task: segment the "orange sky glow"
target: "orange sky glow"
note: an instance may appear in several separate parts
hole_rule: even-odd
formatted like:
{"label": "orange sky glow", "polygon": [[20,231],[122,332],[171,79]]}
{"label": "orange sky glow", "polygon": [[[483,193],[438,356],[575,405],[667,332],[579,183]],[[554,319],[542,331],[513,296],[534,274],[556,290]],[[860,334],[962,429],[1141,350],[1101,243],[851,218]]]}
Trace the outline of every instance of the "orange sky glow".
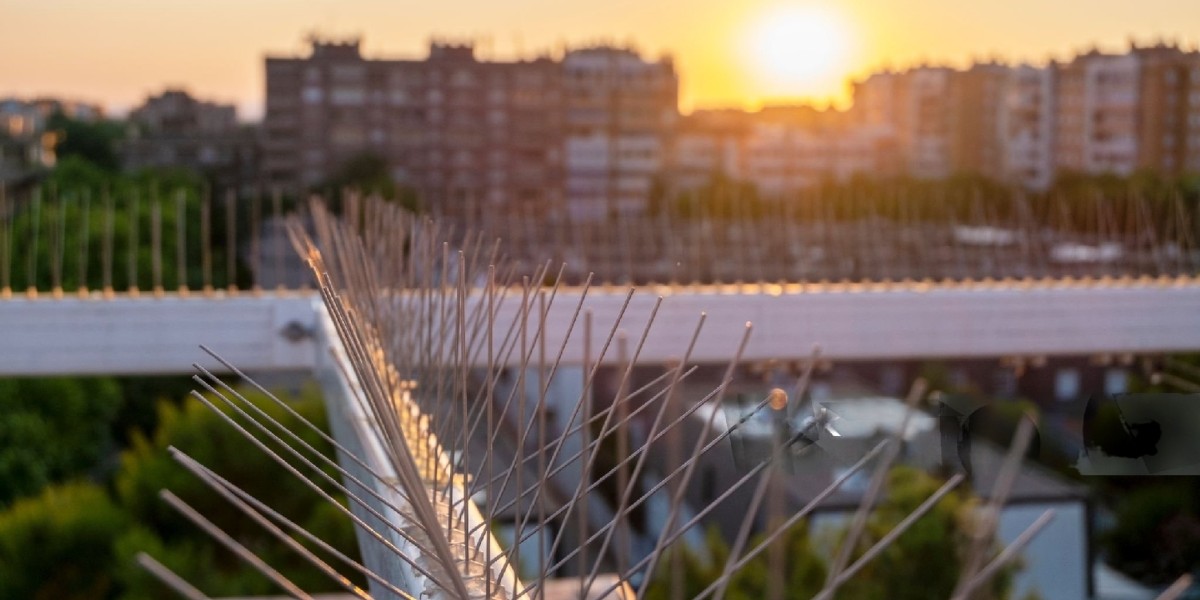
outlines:
{"label": "orange sky glow", "polygon": [[721,106],[755,108],[764,104],[802,101],[846,107],[851,99],[848,81],[884,67],[903,67],[929,61],[958,67],[980,58],[1041,62],[1093,46],[1118,50],[1131,38],[1143,42],[1174,39],[1190,47],[1200,40],[1200,4],[1194,0],[1091,0],[1085,8],[1068,0],[811,0],[807,1],[749,0],[442,0],[420,4],[387,0],[0,0],[0,96],[53,95],[101,103],[118,114],[167,86],[182,86],[202,97],[237,104],[242,118],[255,118],[262,112],[264,54],[301,55],[306,34],[361,35],[367,56],[423,58],[432,35],[456,41],[475,40],[482,58],[510,59],[600,41],[631,43],[650,57],[671,53],[681,74],[681,109]]}

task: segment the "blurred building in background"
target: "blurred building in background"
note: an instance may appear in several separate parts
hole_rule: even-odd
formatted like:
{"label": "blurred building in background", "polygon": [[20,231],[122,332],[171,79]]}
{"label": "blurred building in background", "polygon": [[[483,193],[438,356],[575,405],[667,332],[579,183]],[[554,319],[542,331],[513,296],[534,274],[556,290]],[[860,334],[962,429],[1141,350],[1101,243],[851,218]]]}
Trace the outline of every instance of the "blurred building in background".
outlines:
{"label": "blurred building in background", "polygon": [[149,168],[171,168],[187,170],[205,176],[216,188],[247,190],[255,184],[258,176],[256,127],[239,125],[234,105],[201,100],[180,89],[168,89],[158,95],[151,96],[141,105],[132,110],[128,117],[128,131],[119,149],[123,168],[129,172]]}
{"label": "blurred building in background", "polygon": [[1052,184],[1054,176],[1054,140],[1055,81],[1054,70],[1027,65],[1020,65],[1008,69],[1008,80],[999,94],[1003,99],[1000,140],[1003,156],[1002,179],[1035,190],[1044,190]]}
{"label": "blurred building in background", "polygon": [[1110,173],[1126,177],[1136,170],[1138,160],[1138,134],[1139,100],[1138,59],[1136,54],[1106,54],[1093,51],[1077,57],[1059,70],[1056,91],[1058,99],[1056,145],[1056,165],[1057,169],[1092,174]]}
{"label": "blurred building in background", "polygon": [[1200,170],[1200,53],[1173,45],[1135,46],[1122,53],[1086,52],[1060,63],[1010,65],[988,60],[959,70],[941,66],[881,71],[854,83],[853,104],[848,110],[773,105],[754,112],[736,109],[700,110],[685,116],[678,113],[678,74],[670,58],[650,60],[627,48],[599,46],[568,50],[562,57],[502,62],[479,60],[472,45],[434,42],[427,57],[413,61],[363,58],[358,41],[313,41],[307,57],[268,57],[262,175],[267,184],[295,192],[338,183],[340,174],[364,155],[383,162],[390,178],[434,211],[474,216],[499,207],[585,221],[642,212],[655,194],[693,192],[721,178],[750,185],[767,197],[855,179],[903,176],[931,181],[967,173],[1037,191],[1047,190],[1062,173],[1127,176],[1144,169],[1171,176]]}
{"label": "blurred building in background", "polygon": [[597,220],[613,214],[636,214],[645,210],[656,177],[668,162],[669,145],[678,117],[678,79],[671,60],[647,61],[630,49],[600,46],[569,51],[561,63],[566,109],[566,190],[567,208],[573,220]]}
{"label": "blurred building in background", "polygon": [[57,114],[81,121],[94,122],[104,118],[103,108],[96,104],[49,98],[40,98],[29,100],[14,98],[2,98],[0,102],[0,181],[9,184],[31,177],[40,170],[54,166],[58,160],[55,149],[61,138],[61,132],[54,131],[50,126],[50,119]]}
{"label": "blurred building in background", "polygon": [[1200,172],[1200,53],[1183,51],[1176,46],[1161,44],[1135,49],[1140,66],[1138,82],[1140,107],[1138,168],[1150,170],[1173,176],[1188,172]]}
{"label": "blurred building in background", "polygon": [[1005,177],[1005,150],[1004,124],[1007,114],[1004,93],[1010,82],[1010,70],[1007,66],[993,62],[975,63],[968,70],[952,72],[948,87],[948,153],[951,171],[976,173],[999,181]]}
{"label": "blurred building in background", "polygon": [[414,191],[430,209],[465,215],[492,206],[521,206],[531,210],[549,210],[563,207],[564,167],[564,85],[562,64],[546,57],[512,62],[486,62],[478,60],[471,45],[433,42],[426,60],[375,60],[362,57],[358,40],[331,42],[313,40],[311,55],[302,58],[268,57],[266,113],[264,127],[264,176],[270,184],[295,192],[334,183],[349,165],[366,157],[382,161],[395,184]]}

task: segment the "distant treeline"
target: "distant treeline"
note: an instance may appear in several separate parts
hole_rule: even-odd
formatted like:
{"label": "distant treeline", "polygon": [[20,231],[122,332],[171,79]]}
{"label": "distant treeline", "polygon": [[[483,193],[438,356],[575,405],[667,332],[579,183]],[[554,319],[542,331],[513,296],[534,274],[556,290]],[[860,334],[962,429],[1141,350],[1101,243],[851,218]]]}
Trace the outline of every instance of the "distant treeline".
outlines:
{"label": "distant treeline", "polygon": [[101,167],[81,157],[72,156],[60,161],[37,185],[8,190],[0,199],[0,286],[18,291],[33,287],[43,290],[56,285],[69,292],[84,286],[95,291],[108,286],[117,291],[161,285],[166,289],[214,287],[247,286],[252,276],[236,251],[239,240],[246,241],[264,205],[213,197],[202,177],[184,171],[158,170],[127,174]]}
{"label": "distant treeline", "polygon": [[1200,201],[1200,174],[1168,179],[1150,171],[1127,177],[1062,174],[1052,188],[1042,192],[1029,192],[979,176],[961,174],[944,180],[930,181],[907,178],[874,178],[861,176],[844,183],[827,182],[810,189],[782,195],[765,195],[752,183],[716,174],[700,189],[672,192],[663,183],[655,186],[648,209],[651,215],[685,218],[744,219],[780,218],[807,221],[841,221],[877,218],[899,223],[926,223],[988,225],[1016,227],[1047,227],[1059,230],[1108,234],[1152,230],[1168,232],[1183,228],[1195,234],[1197,205]]}

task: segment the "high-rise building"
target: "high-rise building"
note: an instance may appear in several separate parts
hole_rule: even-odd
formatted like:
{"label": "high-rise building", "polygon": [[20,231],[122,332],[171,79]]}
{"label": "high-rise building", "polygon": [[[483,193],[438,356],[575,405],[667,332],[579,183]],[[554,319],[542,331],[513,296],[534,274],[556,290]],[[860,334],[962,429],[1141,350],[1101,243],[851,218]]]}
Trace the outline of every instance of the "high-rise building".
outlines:
{"label": "high-rise building", "polygon": [[594,220],[615,214],[637,213],[645,210],[655,179],[666,164],[671,135],[678,119],[678,79],[671,58],[647,61],[632,50],[609,47],[593,47],[569,51],[562,61],[567,133],[565,150],[567,207],[573,219]]}
{"label": "high-rise building", "polygon": [[907,90],[907,74],[888,70],[871,74],[865,80],[853,82],[853,107],[851,113],[855,122],[860,125],[889,127],[898,130],[907,124],[907,112],[901,108],[906,104]]}
{"label": "high-rise building", "polygon": [[920,67],[907,73],[907,88],[905,102],[901,107],[905,114],[898,132],[898,140],[901,151],[907,158],[909,175],[919,179],[935,179],[947,177],[952,171],[950,156],[950,100],[949,96],[951,69],[939,67]]}
{"label": "high-rise building", "polygon": [[951,118],[950,85],[952,70],[947,68],[923,66],[903,72],[885,72],[872,75],[854,86],[853,120],[859,125],[871,127],[878,131],[882,128],[892,129],[895,139],[895,149],[899,156],[903,173],[922,179],[934,179],[948,176],[952,170],[951,157]]}
{"label": "high-rise building", "polygon": [[432,210],[459,215],[475,213],[493,205],[551,208],[562,204],[562,90],[559,64],[547,58],[510,62],[485,62],[477,60],[472,46],[433,42],[426,60],[375,60],[362,57],[358,40],[331,42],[313,40],[311,54],[304,58],[267,57],[267,97],[264,169],[271,182],[292,190],[302,190],[334,180],[351,162],[366,157],[384,162],[391,180],[418,193],[421,201]]}
{"label": "high-rise building", "polygon": [[1183,51],[1178,46],[1161,44],[1133,49],[1140,62],[1138,168],[1155,171],[1168,176],[1174,176],[1186,171],[1200,171],[1200,53]]}
{"label": "high-rise building", "polygon": [[966,70],[951,72],[949,84],[949,153],[951,171],[976,173],[997,180],[1003,177],[1004,156],[1005,152],[1003,134],[1005,114],[1005,91],[1009,83],[1010,70],[1007,66],[994,63],[976,63]]}
{"label": "high-rise building", "polygon": [[1021,65],[1009,69],[1007,82],[1002,91],[1002,129],[1001,133],[1002,159],[1002,180],[1016,183],[1029,190],[1043,191],[1051,185],[1054,178],[1055,70],[1053,66],[1041,67]]}
{"label": "high-rise building", "polygon": [[1056,77],[1055,94],[1057,101],[1055,117],[1055,163],[1058,170],[1095,175],[1102,174],[1129,175],[1136,169],[1138,161],[1139,83],[1139,60],[1136,54],[1104,54],[1093,50],[1061,66]]}

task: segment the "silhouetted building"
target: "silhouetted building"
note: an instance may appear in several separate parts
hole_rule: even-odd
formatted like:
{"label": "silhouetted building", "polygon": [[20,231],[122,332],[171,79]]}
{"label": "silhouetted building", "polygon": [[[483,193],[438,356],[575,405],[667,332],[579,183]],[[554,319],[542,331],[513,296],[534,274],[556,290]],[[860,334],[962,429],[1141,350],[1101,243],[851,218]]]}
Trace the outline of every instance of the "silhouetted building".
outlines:
{"label": "silhouetted building", "polygon": [[935,179],[948,176],[952,170],[951,157],[951,116],[950,82],[953,71],[947,68],[925,66],[903,72],[885,72],[871,75],[866,80],[855,83],[853,115],[852,119],[859,124],[885,130],[889,128],[895,137],[895,142],[904,173],[920,179]]}
{"label": "silhouetted building", "polygon": [[1003,118],[1001,140],[1003,159],[1002,179],[1018,183],[1027,189],[1044,190],[1052,184],[1054,177],[1055,71],[1053,67],[1036,67],[1029,65],[1020,65],[1009,70],[1007,84],[1002,92],[1003,102]]}
{"label": "silhouetted building", "polygon": [[189,170],[207,177],[217,187],[223,189],[244,189],[254,185],[257,174],[257,142],[254,128],[238,125],[235,106],[196,99],[184,90],[170,89],[152,97],[129,113],[129,133],[120,150],[123,167],[130,172],[147,168],[175,168]]}
{"label": "silhouetted building", "polygon": [[1136,169],[1138,158],[1139,83],[1139,60],[1135,54],[1104,54],[1093,50],[1061,66],[1056,79],[1055,152],[1057,169],[1095,175],[1101,174],[1130,175]]}
{"label": "silhouetted building", "polygon": [[830,109],[819,110],[806,106],[772,106],[753,113],[741,111],[699,111],[683,118],[675,133],[668,172],[670,187],[676,191],[696,190],[710,183],[716,175],[752,184],[766,197],[785,195],[813,187],[824,182],[843,182],[856,175],[889,176],[897,174],[900,164],[896,157],[894,129],[886,125],[860,123],[847,113]]}
{"label": "silhouetted building", "polygon": [[655,178],[666,165],[670,139],[678,118],[678,80],[672,60],[646,61],[633,50],[608,47],[593,47],[569,51],[562,62],[566,110],[566,191],[568,211],[573,219],[593,220],[617,213],[638,213],[645,210]]}
{"label": "silhouetted building", "polygon": [[704,187],[719,177],[735,179],[742,176],[742,147],[748,131],[750,114],[740,110],[711,110],[695,112],[681,119],[677,126],[669,155],[668,176],[664,183],[671,193],[686,192]]}
{"label": "silhouetted building", "polygon": [[1010,82],[1010,69],[1006,66],[994,63],[975,63],[968,70],[952,72],[949,83],[949,152],[951,171],[976,173],[997,180],[1003,177],[1005,161],[1004,129],[1005,119],[1005,91]]}
{"label": "silhouetted building", "polygon": [[489,206],[553,207],[561,204],[562,184],[561,84],[558,64],[546,58],[514,62],[478,62],[471,46],[433,43],[427,60],[372,60],[361,57],[358,40],[342,43],[313,41],[309,58],[267,58],[267,98],[264,170],[269,181],[293,190],[304,190],[333,179],[348,162],[368,154],[383,160],[396,184],[417,191],[422,202],[434,210],[459,215],[475,213]]}
{"label": "silhouetted building", "polygon": [[1154,46],[1135,48],[1134,53],[1140,61],[1139,84],[1140,119],[1137,167],[1141,169],[1153,170],[1168,176],[1176,176],[1185,171],[1200,171],[1200,53],[1183,51],[1176,46],[1160,44]]}

